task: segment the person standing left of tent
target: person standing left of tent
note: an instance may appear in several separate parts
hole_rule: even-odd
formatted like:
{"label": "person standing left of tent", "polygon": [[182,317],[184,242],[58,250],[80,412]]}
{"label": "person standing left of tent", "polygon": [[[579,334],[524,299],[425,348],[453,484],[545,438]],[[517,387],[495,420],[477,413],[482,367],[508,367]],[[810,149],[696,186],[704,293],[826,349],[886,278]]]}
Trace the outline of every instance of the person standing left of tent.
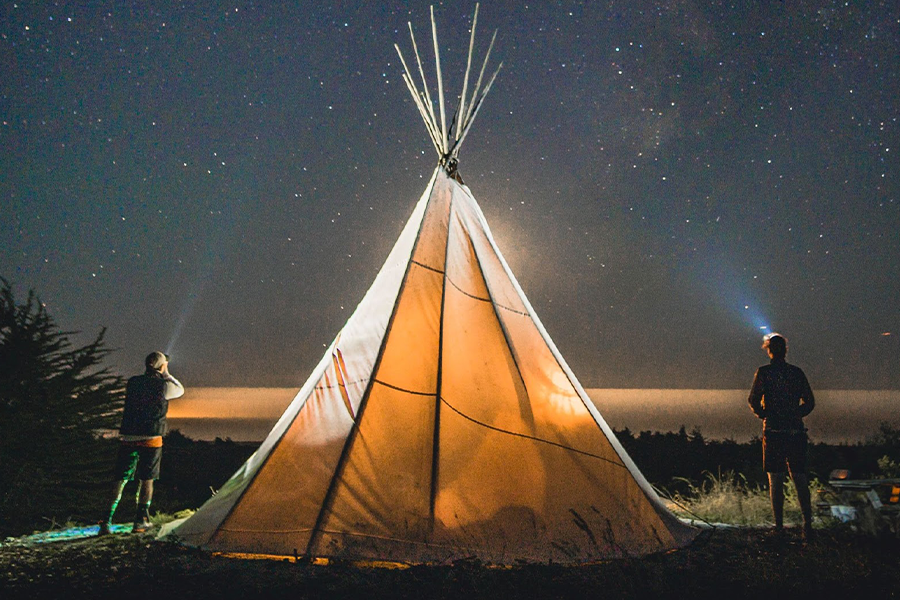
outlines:
{"label": "person standing left of tent", "polygon": [[145,358],[145,374],[131,377],[127,384],[122,423],[120,429],[120,444],[114,474],[115,478],[109,510],[105,518],[99,522],[98,535],[109,535],[113,518],[127,481],[135,478],[140,481],[136,512],[132,532],[139,533],[150,529],[149,507],[152,500],[154,480],[159,477],[163,437],[167,430],[166,418],[169,400],[181,397],[185,391],[183,385],[168,372],[169,357],[162,352],[154,351]]}

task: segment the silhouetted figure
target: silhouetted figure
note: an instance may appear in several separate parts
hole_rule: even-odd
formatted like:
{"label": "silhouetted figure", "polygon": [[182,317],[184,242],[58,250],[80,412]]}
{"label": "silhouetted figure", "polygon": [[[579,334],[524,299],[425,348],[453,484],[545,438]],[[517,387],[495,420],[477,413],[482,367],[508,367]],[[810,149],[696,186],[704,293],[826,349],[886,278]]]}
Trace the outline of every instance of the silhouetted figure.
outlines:
{"label": "silhouetted figure", "polygon": [[786,363],[787,340],[776,332],[766,336],[762,347],[770,356],[770,364],[757,369],[749,397],[749,404],[754,413],[763,421],[763,466],[768,475],[770,494],[776,532],[783,531],[784,475],[787,467],[795,486],[803,517],[803,538],[807,541],[812,535],[812,513],[807,471],[807,451],[808,439],[802,419],[812,411],[815,405],[814,397],[806,376],[800,368]]}
{"label": "silhouetted figure", "polygon": [[120,428],[120,445],[115,470],[116,481],[113,487],[112,501],[106,519],[100,522],[99,535],[109,534],[112,520],[127,481],[135,478],[140,480],[137,510],[134,520],[133,532],[143,532],[150,528],[149,509],[152,498],[154,480],[159,477],[163,440],[167,427],[166,418],[168,407],[168,400],[178,398],[184,394],[184,386],[168,372],[168,357],[161,352],[153,352],[145,358],[145,374],[131,377],[127,384],[122,424]]}

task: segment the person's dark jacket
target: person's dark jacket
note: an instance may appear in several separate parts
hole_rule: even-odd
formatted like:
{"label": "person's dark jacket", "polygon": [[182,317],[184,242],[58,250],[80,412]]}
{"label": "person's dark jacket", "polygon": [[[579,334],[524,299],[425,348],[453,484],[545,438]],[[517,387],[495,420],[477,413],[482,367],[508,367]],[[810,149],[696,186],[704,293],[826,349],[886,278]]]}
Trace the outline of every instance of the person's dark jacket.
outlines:
{"label": "person's dark jacket", "polygon": [[175,378],[149,369],[145,374],[132,377],[127,381],[123,418],[120,430],[121,435],[153,436],[164,435],[167,431],[166,415],[168,408],[168,400],[179,397],[184,393],[184,388]]}
{"label": "person's dark jacket", "polygon": [[758,369],[755,376],[748,401],[753,412],[764,421],[764,431],[805,431],[802,419],[812,412],[815,405],[814,396],[804,372],[798,367],[789,364],[783,359],[772,359],[771,363]]}

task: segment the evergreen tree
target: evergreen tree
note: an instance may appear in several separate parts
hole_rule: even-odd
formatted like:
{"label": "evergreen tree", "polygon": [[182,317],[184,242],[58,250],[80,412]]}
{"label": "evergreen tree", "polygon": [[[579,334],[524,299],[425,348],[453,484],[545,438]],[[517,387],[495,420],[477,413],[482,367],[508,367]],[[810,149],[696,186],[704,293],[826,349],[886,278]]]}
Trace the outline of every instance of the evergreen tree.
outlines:
{"label": "evergreen tree", "polygon": [[62,331],[32,290],[23,304],[17,304],[10,282],[0,277],[0,438],[0,535],[42,528],[71,519],[89,519],[109,487],[109,470],[115,446],[102,440],[102,432],[116,427],[123,398],[123,380],[101,364],[111,351],[106,347],[103,328],[92,342],[78,348],[69,338],[77,332]]}

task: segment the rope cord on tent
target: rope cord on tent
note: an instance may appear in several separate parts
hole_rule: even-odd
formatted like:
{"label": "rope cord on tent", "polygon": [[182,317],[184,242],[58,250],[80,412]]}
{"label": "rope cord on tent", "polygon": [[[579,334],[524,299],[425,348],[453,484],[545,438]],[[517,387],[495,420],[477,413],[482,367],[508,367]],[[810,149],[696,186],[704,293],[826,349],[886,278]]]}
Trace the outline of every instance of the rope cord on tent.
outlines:
{"label": "rope cord on tent", "polygon": [[[508,430],[493,426],[478,420],[464,413],[449,403],[445,398],[441,397],[440,399],[442,403],[463,418],[477,425],[494,431],[543,443],[580,454],[601,460],[622,468],[627,468],[624,464],[614,461],[602,456],[538,437]],[[413,395],[434,397],[434,393],[414,391],[390,384],[376,378],[374,382],[394,390]]]}
{"label": "rope cord on tent", "polygon": [[426,392],[420,392],[407,389],[387,383],[377,378],[373,380],[379,384],[392,389],[405,393],[413,395],[433,397],[436,395],[434,393]]}
{"label": "rope cord on tent", "polygon": [[552,441],[521,433],[511,431],[496,427],[480,421],[462,412],[447,402],[445,398],[441,397],[440,401],[453,411],[465,419],[475,424],[494,431],[543,443],[583,455],[601,460],[622,468],[627,469],[625,465],[596,454],[581,450]]}
{"label": "rope cord on tent", "polygon": [[444,271],[440,269],[426,265],[418,261],[411,259],[410,262],[420,267],[438,274],[444,275]]}
{"label": "rope cord on tent", "polygon": [[[341,387],[339,383],[324,385],[326,384],[319,384],[314,387],[315,390],[329,390]],[[363,377],[354,381],[344,383],[344,387],[349,387],[357,385],[361,383],[367,382],[367,378]]]}
{"label": "rope cord on tent", "polygon": [[455,288],[461,293],[473,299],[488,303],[492,303],[496,306],[510,312],[524,316],[530,317],[530,314],[504,305],[493,301],[491,298],[485,298],[474,295],[464,290],[458,285],[448,276],[447,279],[451,284]]}
{"label": "rope cord on tent", "polygon": [[[334,389],[340,387],[340,383],[334,383],[336,384],[324,385],[320,384],[316,385],[314,389],[323,390],[327,390]],[[345,387],[353,386],[367,381],[367,378],[361,378],[354,381],[344,383]]]}
{"label": "rope cord on tent", "polygon": [[473,299],[485,302],[494,302],[495,306],[502,308],[507,311],[524,316],[531,317],[528,312],[518,310],[495,302],[490,298],[484,298],[470,293],[464,290],[448,276],[447,277],[445,271],[429,266],[415,260],[411,260],[410,262],[422,268],[436,273],[445,275],[450,284],[461,293]]}

